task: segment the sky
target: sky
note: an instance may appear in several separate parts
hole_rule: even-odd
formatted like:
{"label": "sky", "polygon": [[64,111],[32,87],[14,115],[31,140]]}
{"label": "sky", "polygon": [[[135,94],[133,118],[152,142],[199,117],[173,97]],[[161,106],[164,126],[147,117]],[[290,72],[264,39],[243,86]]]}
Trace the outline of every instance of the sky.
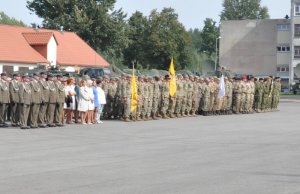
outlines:
{"label": "sky", "polygon": [[[222,9],[222,4],[223,0],[157,0],[117,0],[115,8],[117,9],[122,8],[127,15],[129,16],[136,11],[140,11],[147,16],[150,14],[151,10],[156,9],[160,11],[165,7],[172,7],[179,16],[179,20],[187,29],[194,28],[203,28],[203,23],[206,18],[211,18],[218,22],[220,20],[219,16]],[[36,23],[40,24],[42,21],[42,19],[33,14],[30,14],[30,12],[26,7],[26,0],[0,0],[0,11],[2,11],[10,17],[13,17],[19,20],[21,20],[26,24]],[[267,6],[269,9],[269,13],[272,19],[278,19],[283,18],[286,14],[290,15],[290,0],[262,0],[262,6]]]}

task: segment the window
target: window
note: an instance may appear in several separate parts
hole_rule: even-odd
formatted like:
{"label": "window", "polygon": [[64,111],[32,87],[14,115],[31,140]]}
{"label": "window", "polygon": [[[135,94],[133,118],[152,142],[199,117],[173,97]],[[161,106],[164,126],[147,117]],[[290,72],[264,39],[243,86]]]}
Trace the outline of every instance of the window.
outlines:
{"label": "window", "polygon": [[300,3],[295,3],[295,16],[300,16]]}
{"label": "window", "polygon": [[288,65],[282,65],[278,67],[277,68],[277,72],[289,72],[289,68]]}
{"label": "window", "polygon": [[300,58],[300,46],[295,46],[294,49],[294,58]]}
{"label": "window", "polygon": [[278,46],[277,49],[278,52],[290,52],[290,46]]}
{"label": "window", "polygon": [[296,37],[300,37],[300,24],[295,24],[295,29],[294,36]]}
{"label": "window", "polygon": [[290,24],[278,24],[277,26],[277,30],[280,31],[285,31],[290,30]]}

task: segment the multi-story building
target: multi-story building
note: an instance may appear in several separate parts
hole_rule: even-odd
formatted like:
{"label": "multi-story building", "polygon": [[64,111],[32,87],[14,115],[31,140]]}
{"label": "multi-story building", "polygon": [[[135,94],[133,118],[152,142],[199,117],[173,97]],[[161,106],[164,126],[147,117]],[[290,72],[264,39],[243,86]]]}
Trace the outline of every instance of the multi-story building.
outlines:
{"label": "multi-story building", "polygon": [[246,20],[240,20],[222,21],[220,28],[221,37],[220,42],[220,66],[225,67],[238,74],[249,74],[260,77],[269,76],[269,75],[282,77],[283,89],[288,90],[290,85],[296,80],[300,80],[300,0],[291,0],[291,16],[284,19]]}

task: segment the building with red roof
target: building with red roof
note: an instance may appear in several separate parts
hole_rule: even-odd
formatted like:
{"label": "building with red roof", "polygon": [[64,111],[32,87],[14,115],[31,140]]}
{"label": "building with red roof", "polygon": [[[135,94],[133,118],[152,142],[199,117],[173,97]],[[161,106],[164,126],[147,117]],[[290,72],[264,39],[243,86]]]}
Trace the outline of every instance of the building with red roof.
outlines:
{"label": "building with red roof", "polygon": [[38,65],[54,66],[58,65],[63,68],[76,69],[83,67],[107,67],[111,65],[74,32],[69,32],[45,29],[37,29],[24,27],[4,25],[0,25],[0,72],[26,71],[26,70],[35,68]]}

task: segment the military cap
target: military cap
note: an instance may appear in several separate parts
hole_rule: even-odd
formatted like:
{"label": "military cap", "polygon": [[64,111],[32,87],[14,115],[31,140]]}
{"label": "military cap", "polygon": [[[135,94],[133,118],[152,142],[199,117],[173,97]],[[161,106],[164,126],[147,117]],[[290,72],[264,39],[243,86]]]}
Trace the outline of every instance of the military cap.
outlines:
{"label": "military cap", "polygon": [[104,74],[103,78],[108,79],[109,79],[109,76],[105,75]]}
{"label": "military cap", "polygon": [[201,81],[204,81],[204,78],[203,77],[199,77],[200,82]]}
{"label": "military cap", "polygon": [[1,72],[1,76],[7,76],[7,75],[4,71],[2,74]]}
{"label": "military cap", "polygon": [[60,74],[57,74],[56,77],[58,78],[62,78],[64,77]]}
{"label": "military cap", "polygon": [[48,74],[48,77],[53,78],[51,77],[56,77],[52,74]]}
{"label": "military cap", "polygon": [[18,73],[15,73],[14,72],[13,77],[19,77],[22,76]]}
{"label": "military cap", "polygon": [[22,76],[23,80],[25,78],[29,78],[29,75],[27,74],[23,74]]}
{"label": "military cap", "polygon": [[49,74],[45,71],[43,71],[39,73],[41,74],[39,75],[45,75]]}
{"label": "military cap", "polygon": [[33,77],[38,77],[38,74],[37,73],[33,73],[32,76]]}
{"label": "military cap", "polygon": [[183,78],[188,78],[188,75],[187,74],[183,74]]}

